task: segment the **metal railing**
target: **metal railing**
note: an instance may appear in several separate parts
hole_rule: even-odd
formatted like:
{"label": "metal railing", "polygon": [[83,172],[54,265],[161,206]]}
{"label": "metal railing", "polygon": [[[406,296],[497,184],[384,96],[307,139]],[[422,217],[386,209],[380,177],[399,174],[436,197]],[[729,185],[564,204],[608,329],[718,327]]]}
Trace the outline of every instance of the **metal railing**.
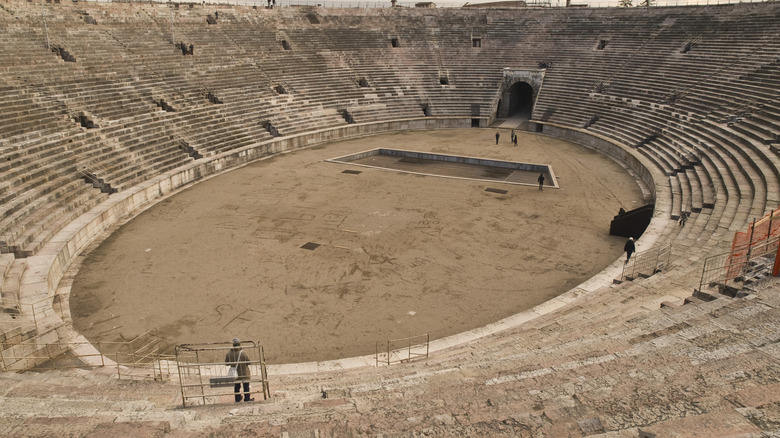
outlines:
{"label": "metal railing", "polygon": [[778,250],[778,245],[780,241],[780,237],[772,237],[740,247],[733,248],[730,252],[717,255],[706,258],[703,267],[698,290],[700,291],[705,287],[712,287],[720,285],[741,289],[744,285],[745,276],[749,273],[749,267],[759,259],[770,257],[774,258]]}
{"label": "metal railing", "polygon": [[[151,330],[129,341],[123,342],[70,342],[59,339],[52,341],[42,340],[55,331],[51,331],[37,335],[35,339],[6,346],[0,357],[3,371],[16,370],[35,371],[107,367],[106,359],[113,359],[116,369],[118,378],[165,380],[173,374],[170,363],[173,356],[160,354],[159,340]],[[98,350],[93,353],[75,353],[81,346],[92,346]],[[106,351],[113,351],[113,353],[103,353]]]}
{"label": "metal railing", "polygon": [[376,355],[375,353],[376,366],[383,365],[390,365],[394,363],[402,363],[420,359],[427,358],[429,354],[429,342],[430,344],[429,333],[412,337],[386,341],[386,343],[376,342]]}
{"label": "metal railing", "polygon": [[187,407],[190,400],[200,400],[200,404],[206,404],[214,399],[225,398],[236,395],[237,391],[229,392],[226,388],[234,389],[233,386],[245,383],[249,384],[251,389],[253,384],[259,384],[262,388],[249,391],[248,395],[262,394],[264,400],[270,399],[270,391],[263,349],[259,344],[253,341],[246,341],[241,343],[241,348],[249,359],[241,362],[247,364],[249,371],[249,377],[228,377],[229,364],[225,361],[227,353],[234,348],[232,344],[223,343],[190,344],[178,345],[175,349],[175,357],[181,389],[183,407]]}
{"label": "metal railing", "polygon": [[21,316],[28,316],[32,318],[32,322],[37,329],[46,328],[42,324],[45,319],[55,313],[64,319],[66,312],[62,300],[56,295],[53,297],[45,297],[33,302],[22,302],[16,295],[14,305]]}
{"label": "metal railing", "polygon": [[628,263],[624,264],[619,281],[625,281],[628,279],[633,279],[639,277],[648,277],[662,270],[670,261],[672,247],[670,242],[661,246],[636,254]]}

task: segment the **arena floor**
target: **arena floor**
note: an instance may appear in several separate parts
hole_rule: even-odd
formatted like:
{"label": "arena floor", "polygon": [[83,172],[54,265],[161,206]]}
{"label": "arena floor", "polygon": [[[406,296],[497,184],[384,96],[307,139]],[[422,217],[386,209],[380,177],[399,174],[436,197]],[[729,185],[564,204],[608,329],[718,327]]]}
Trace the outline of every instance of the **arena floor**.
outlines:
{"label": "arena floor", "polygon": [[[92,342],[128,340],[154,329],[171,344],[226,341],[235,337],[260,341],[270,363],[309,362],[373,354],[377,343],[426,333],[435,339],[473,329],[533,307],[577,285],[620,257],[625,239],[608,235],[609,222],[621,207],[632,210],[645,202],[635,179],[621,165],[591,150],[554,138],[519,132],[519,147],[512,147],[505,129],[497,146],[493,129],[462,129],[401,133],[350,140],[273,157],[198,183],[161,201],[92,246],[80,264],[69,298],[75,328]],[[539,191],[536,186],[417,175],[375,168],[360,168],[360,174],[341,173],[357,167],[324,160],[379,147],[383,147],[552,165],[560,188]],[[506,195],[487,191],[488,187],[507,190]],[[301,248],[308,243],[320,245],[313,249]]]}

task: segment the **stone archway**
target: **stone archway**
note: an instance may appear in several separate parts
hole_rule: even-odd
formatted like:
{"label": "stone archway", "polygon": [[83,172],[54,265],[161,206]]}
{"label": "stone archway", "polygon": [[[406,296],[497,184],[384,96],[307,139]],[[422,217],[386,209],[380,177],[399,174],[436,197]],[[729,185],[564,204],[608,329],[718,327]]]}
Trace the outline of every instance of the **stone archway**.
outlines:
{"label": "stone archway", "polygon": [[507,118],[520,117],[526,120],[530,118],[535,96],[533,88],[526,82],[516,82],[509,90],[509,94],[510,98],[508,104]]}
{"label": "stone archway", "polygon": [[544,73],[544,70],[532,70],[504,69],[504,78],[496,107],[496,118],[504,119],[518,117],[526,120],[530,119],[535,101],[541,87]]}

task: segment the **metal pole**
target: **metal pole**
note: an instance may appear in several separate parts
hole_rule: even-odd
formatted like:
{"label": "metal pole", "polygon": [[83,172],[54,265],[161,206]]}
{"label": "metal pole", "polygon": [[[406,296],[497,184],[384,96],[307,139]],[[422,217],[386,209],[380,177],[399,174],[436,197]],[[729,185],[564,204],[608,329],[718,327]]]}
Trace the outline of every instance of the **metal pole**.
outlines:
{"label": "metal pole", "polygon": [[625,271],[627,264],[628,263],[624,263],[622,267],[621,275],[620,280],[621,282],[625,280]]}
{"label": "metal pole", "polygon": [[752,250],[752,242],[755,226],[756,220],[754,217],[754,220],[750,228],[750,232],[747,251],[745,262],[745,267],[744,265],[743,270],[746,269],[750,259]]}
{"label": "metal pole", "polygon": [[206,402],[205,399],[205,395],[203,383],[203,378],[201,370],[200,362],[199,357],[199,351],[195,349],[196,357],[196,363],[198,364],[197,371],[198,369],[199,385],[201,391],[202,401],[202,402],[205,406]]}
{"label": "metal pole", "polygon": [[261,375],[263,380],[264,400],[270,399],[270,388],[269,384],[264,356],[264,350],[262,346],[260,346],[261,368]]}
{"label": "metal pole", "polygon": [[184,390],[183,381],[183,379],[181,373],[181,366],[179,362],[179,350],[178,345],[175,349],[176,360],[177,364],[178,376],[179,374],[180,387],[182,395],[182,399],[183,407],[187,408],[186,407],[186,398]]}

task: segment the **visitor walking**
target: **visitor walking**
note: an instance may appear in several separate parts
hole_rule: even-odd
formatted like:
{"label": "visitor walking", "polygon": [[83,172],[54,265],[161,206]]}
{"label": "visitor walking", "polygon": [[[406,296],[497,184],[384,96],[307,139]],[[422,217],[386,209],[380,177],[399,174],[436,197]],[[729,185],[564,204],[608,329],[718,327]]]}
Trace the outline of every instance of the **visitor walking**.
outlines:
{"label": "visitor walking", "polygon": [[625,263],[626,265],[629,261],[631,256],[635,251],[636,250],[635,243],[633,239],[633,237],[629,237],[629,239],[626,243],[624,247],[624,251],[626,252],[626,259]]}

